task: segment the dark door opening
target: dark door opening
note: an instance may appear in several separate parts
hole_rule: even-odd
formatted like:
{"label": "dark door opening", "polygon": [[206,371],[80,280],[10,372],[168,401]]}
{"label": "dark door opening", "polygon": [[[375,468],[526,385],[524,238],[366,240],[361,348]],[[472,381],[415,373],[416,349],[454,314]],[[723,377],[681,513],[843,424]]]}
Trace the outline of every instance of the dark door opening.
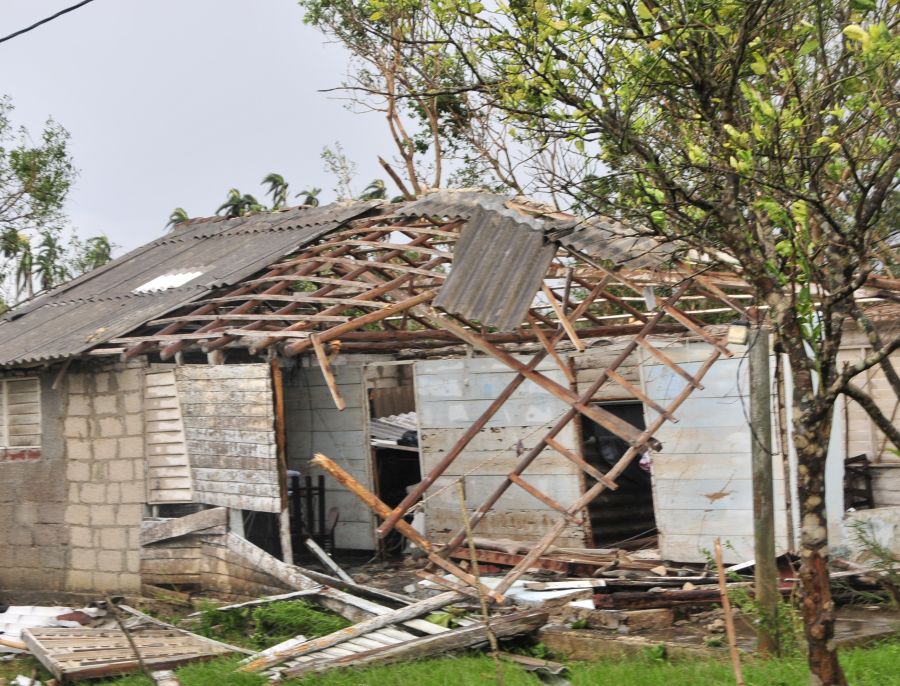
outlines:
{"label": "dark door opening", "polygon": [[[618,544],[637,543],[642,538],[655,536],[656,530],[650,471],[640,464],[640,456],[635,458],[617,480],[619,487],[616,491],[605,490],[588,505],[594,546],[609,547]],[[583,417],[584,459],[603,473],[607,473],[629,447],[626,442],[591,420]],[[601,403],[604,409],[640,429],[645,428],[643,403],[638,402]],[[587,489],[596,481],[587,475]]]}

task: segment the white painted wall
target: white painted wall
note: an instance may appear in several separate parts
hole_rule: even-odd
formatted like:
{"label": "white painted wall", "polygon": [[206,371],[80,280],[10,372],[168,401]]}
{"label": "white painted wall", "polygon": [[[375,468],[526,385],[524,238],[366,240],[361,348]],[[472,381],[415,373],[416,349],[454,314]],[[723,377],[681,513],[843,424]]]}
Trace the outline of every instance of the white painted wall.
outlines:
{"label": "white painted wall", "polygon": [[[336,360],[332,370],[347,407],[342,411],[337,410],[319,367],[296,367],[283,372],[286,395],[287,454],[289,468],[314,476],[321,474],[321,470],[310,468],[308,463],[315,453],[322,453],[337,463],[368,488],[372,486],[368,448],[365,435],[366,407],[363,379],[364,359],[357,360],[347,357]],[[340,519],[335,532],[336,547],[355,549],[375,549],[373,516],[369,509],[342,486],[326,475],[326,508],[339,507]]]}
{"label": "white painted wall", "polygon": [[[428,536],[435,541],[445,540],[461,526],[459,493],[456,482],[464,475],[467,504],[472,511],[489,495],[516,463],[518,442],[523,451],[528,451],[569,407],[530,381],[525,381],[426,495],[425,523]],[[415,363],[415,377],[420,429],[420,445],[423,475],[430,470],[513,379],[516,373],[491,357],[449,360],[423,360]],[[534,541],[561,516],[518,486],[512,485],[491,513],[484,518],[475,533],[480,536]],[[578,468],[548,448],[523,475],[526,480],[564,505],[570,505],[582,492]],[[584,530],[570,524],[556,543],[560,546],[584,546]],[[550,359],[537,368],[559,383],[568,385],[563,374]],[[556,437],[562,445],[574,449],[574,433],[571,424]]]}
{"label": "white painted wall", "polygon": [[[660,550],[663,558],[686,562],[703,562],[706,558],[703,550],[713,550],[715,537],[722,538],[726,562],[736,563],[753,557],[753,529],[751,463],[751,437],[748,420],[747,363],[740,348],[732,359],[722,358],[712,365],[702,382],[704,389],[696,389],[675,414],[679,423],[666,422],[655,435],[663,443],[663,451],[653,454],[652,471],[656,519],[660,532]],[[645,353],[641,371],[643,391],[666,408],[688,382]],[[655,340],[654,344],[689,373],[695,374],[710,354],[711,348],[708,344]],[[774,487],[776,508],[776,547],[779,554],[787,549],[787,520],[785,502],[784,472],[781,455],[773,456]],[[645,408],[647,425],[658,416],[651,408]]]}

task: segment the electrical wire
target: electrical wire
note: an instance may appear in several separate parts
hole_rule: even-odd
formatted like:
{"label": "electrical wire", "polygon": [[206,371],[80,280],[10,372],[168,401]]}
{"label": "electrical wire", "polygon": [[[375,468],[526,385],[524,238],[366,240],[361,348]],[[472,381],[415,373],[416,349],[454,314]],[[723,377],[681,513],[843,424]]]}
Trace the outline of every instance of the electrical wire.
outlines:
{"label": "electrical wire", "polygon": [[31,31],[65,14],[73,11],[95,0],[82,0],[81,2],[66,8],[29,26],[14,32],[4,37],[0,38],[0,44],[11,39]]}

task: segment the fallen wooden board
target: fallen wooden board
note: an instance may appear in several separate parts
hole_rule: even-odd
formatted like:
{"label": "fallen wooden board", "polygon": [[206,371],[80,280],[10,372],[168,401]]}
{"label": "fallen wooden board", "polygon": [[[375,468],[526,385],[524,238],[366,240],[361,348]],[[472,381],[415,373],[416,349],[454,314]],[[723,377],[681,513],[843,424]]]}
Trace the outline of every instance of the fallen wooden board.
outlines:
{"label": "fallen wooden board", "polygon": [[[412,660],[472,647],[488,641],[487,629],[484,623],[479,623],[457,629],[438,635],[417,638],[405,642],[329,659],[301,661],[292,665],[284,671],[283,676],[293,677],[312,672],[319,672],[342,667],[352,667],[356,668],[378,664],[386,664],[399,661]],[[534,631],[547,622],[548,613],[538,610],[527,611],[493,617],[490,621],[490,629],[498,639],[506,638]]]}
{"label": "fallen wooden board", "polygon": [[252,651],[207,637],[198,635],[186,630],[167,623],[144,613],[128,605],[120,604],[118,608],[127,613],[141,622],[159,627],[163,629],[174,630],[191,639],[201,643],[206,643],[211,645],[226,652],[233,652],[251,655]]}
{"label": "fallen wooden board", "polygon": [[190,534],[205,529],[218,526],[223,526],[227,524],[227,510],[223,507],[216,507],[177,518],[157,521],[151,520],[146,520],[141,523],[140,542],[142,546]]}
{"label": "fallen wooden board", "polygon": [[[23,630],[22,636],[30,652],[61,682],[104,677],[140,670],[139,662],[126,635],[119,629],[82,628],[33,628]],[[211,658],[231,652],[209,642],[199,641],[179,630],[152,629],[132,632],[131,636],[145,665],[154,669],[167,669],[192,661]]]}

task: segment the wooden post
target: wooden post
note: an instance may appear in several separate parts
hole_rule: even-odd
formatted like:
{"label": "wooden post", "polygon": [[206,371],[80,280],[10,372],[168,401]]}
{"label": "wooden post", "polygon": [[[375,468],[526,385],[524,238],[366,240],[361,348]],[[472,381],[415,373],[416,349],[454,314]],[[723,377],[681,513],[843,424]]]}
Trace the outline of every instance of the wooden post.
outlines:
{"label": "wooden post", "polygon": [[293,564],[293,555],[290,519],[290,503],[288,493],[287,470],[285,405],[284,396],[283,377],[278,359],[273,357],[270,364],[275,408],[275,431],[279,489],[280,493],[280,503],[279,530],[283,561],[289,564]]}
{"label": "wooden post", "polygon": [[752,446],[752,470],[756,599],[760,609],[761,619],[757,630],[758,650],[763,653],[776,654],[780,651],[777,630],[777,611],[779,599],[777,584],[777,566],[775,548],[774,503],[772,457],[772,436],[769,361],[769,333],[760,325],[751,331],[748,351],[750,390],[750,414]]}
{"label": "wooden post", "polygon": [[734,624],[729,597],[727,591],[726,579],[722,561],[722,552],[720,538],[715,538],[715,559],[717,568],[719,588],[723,611],[727,637],[729,645],[729,651],[735,676],[736,686],[744,686],[741,664],[737,648]]}

